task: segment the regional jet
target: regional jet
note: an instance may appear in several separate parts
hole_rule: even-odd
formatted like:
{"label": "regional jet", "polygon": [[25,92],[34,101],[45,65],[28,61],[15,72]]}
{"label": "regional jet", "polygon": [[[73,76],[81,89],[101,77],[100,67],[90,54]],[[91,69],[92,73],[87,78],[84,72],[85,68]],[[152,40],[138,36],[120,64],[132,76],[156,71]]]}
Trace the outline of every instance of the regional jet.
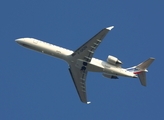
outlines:
{"label": "regional jet", "polygon": [[147,68],[148,68],[150,64],[155,60],[151,57],[145,61],[135,66],[128,68],[123,68],[121,67],[122,63],[119,59],[115,57],[110,55],[107,57],[107,61],[104,61],[93,57],[95,51],[102,41],[106,34],[114,28],[114,26],[112,26],[103,29],[99,32],[93,37],[81,46],[76,50],[74,51],[63,48],[37,39],[31,38],[20,38],[15,40],[16,42],[22,46],[42,53],[55,57],[59,58],[67,62],[69,66],[69,71],[78,94],[80,99],[83,103],[89,104],[90,103],[87,99],[86,88],[86,80],[87,74],[89,71],[94,72],[101,72],[104,77],[112,79],[118,79],[119,76],[123,76],[128,77],[135,78],[139,77],[140,81],[143,86],[146,86],[146,72],[148,72]]}

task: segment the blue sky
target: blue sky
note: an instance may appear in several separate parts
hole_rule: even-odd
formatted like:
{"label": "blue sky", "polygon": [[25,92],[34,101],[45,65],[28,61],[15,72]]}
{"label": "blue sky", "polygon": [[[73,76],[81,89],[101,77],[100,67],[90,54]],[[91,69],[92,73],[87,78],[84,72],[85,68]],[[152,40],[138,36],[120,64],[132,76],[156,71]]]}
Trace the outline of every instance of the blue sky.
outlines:
{"label": "blue sky", "polygon": [[[21,0],[1,0],[0,5],[0,17],[1,61],[0,65],[1,69],[0,80],[0,120],[47,120],[58,119],[62,120],[67,119],[89,120],[94,119],[102,119],[107,120],[111,119],[120,120],[124,119],[129,120],[143,120],[147,119],[152,120],[156,119],[160,120],[164,119],[164,109],[163,64],[164,59],[163,55],[164,47],[163,49],[164,39],[163,33],[164,23],[164,17],[163,13],[164,9],[162,0],[155,1],[151,0],[140,0],[136,1],[124,0],[119,0],[115,1],[105,0],[98,1],[92,0],[75,1],[71,0],[67,1],[62,0],[58,1],[51,0],[47,1],[41,0],[40,1],[32,0],[25,1]],[[23,37],[32,37],[54,44],[73,50],[75,50],[102,29],[112,25],[116,26],[106,37],[93,56],[105,61],[108,55],[112,55],[118,57],[123,63],[123,67],[129,67],[136,65],[150,57],[156,57],[155,61],[150,67],[147,76],[147,87],[141,86],[139,80],[135,79],[120,77],[120,80],[112,80],[102,77],[101,73],[89,73],[87,77],[87,92],[88,100],[93,102],[89,105],[81,103],[68,70],[68,65],[64,62],[59,60],[24,48],[15,43],[15,39]]]}

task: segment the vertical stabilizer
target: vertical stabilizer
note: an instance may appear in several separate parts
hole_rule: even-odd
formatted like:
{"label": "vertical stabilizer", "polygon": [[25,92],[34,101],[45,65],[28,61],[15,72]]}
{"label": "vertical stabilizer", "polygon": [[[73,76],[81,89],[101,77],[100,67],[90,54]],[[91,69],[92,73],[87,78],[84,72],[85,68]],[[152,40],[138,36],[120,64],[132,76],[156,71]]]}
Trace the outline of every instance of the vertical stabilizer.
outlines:
{"label": "vertical stabilizer", "polygon": [[146,72],[142,71],[144,72],[139,73],[138,76],[140,80],[140,83],[144,86],[146,86]]}

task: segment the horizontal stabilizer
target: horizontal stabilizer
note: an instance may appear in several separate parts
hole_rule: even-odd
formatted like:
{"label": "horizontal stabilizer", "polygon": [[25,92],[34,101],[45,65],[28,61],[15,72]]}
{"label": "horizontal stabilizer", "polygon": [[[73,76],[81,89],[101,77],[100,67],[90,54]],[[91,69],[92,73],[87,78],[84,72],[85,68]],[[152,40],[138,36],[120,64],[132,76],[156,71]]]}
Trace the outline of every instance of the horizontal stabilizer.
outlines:
{"label": "horizontal stabilizer", "polygon": [[149,58],[149,59],[143,62],[136,66],[136,68],[143,70],[146,70],[155,59],[156,58]]}

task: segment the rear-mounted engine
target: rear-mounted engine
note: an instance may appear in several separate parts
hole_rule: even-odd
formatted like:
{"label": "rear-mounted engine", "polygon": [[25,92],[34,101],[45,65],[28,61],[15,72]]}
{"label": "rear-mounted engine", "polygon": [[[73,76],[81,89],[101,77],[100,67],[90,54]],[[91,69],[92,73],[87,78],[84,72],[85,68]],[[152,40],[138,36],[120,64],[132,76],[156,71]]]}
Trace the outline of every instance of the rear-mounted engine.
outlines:
{"label": "rear-mounted engine", "polygon": [[107,61],[109,64],[116,65],[121,65],[123,63],[119,60],[117,60],[119,59],[113,56],[109,55],[107,59]]}

